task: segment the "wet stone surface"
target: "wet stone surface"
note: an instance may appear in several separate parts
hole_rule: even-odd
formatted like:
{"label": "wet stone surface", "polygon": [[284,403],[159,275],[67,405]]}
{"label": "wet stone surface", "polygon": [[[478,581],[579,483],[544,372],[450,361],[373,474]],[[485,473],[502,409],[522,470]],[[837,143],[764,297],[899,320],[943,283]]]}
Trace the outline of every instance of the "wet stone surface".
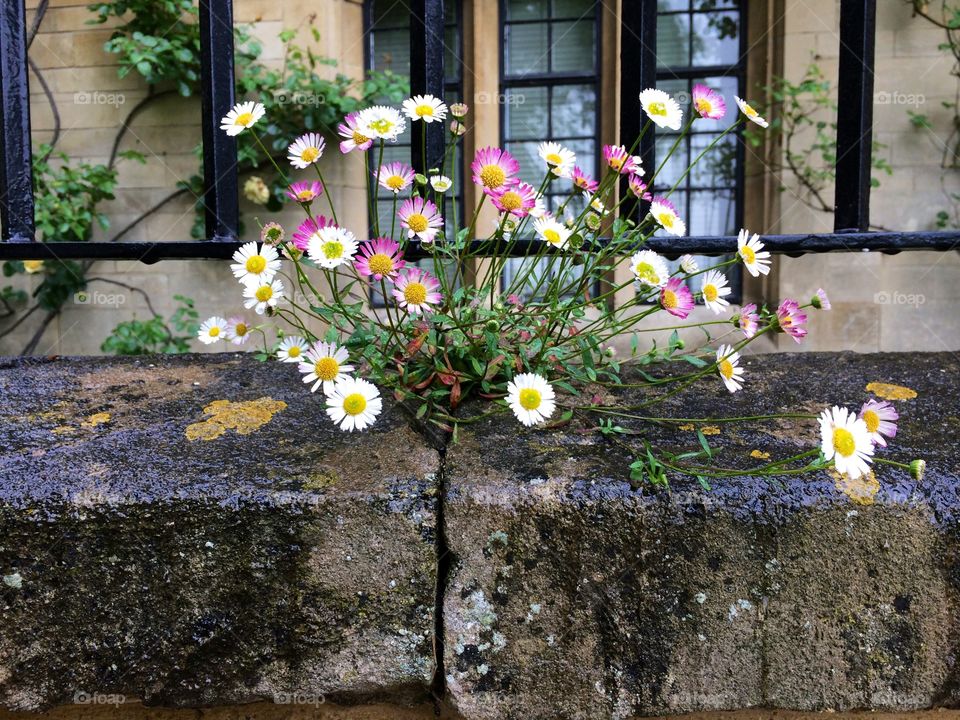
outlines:
{"label": "wet stone surface", "polygon": [[[713,377],[664,404],[646,408],[646,415],[695,418],[792,412],[815,413],[830,403],[857,408],[874,393],[865,390],[870,382],[894,383],[916,390],[916,398],[894,401],[901,415],[900,433],[885,456],[895,460],[927,459],[929,469],[921,482],[898,469],[881,465],[874,481],[850,484],[823,473],[760,479],[746,473],[763,462],[750,453],[769,453],[772,461],[816,446],[819,431],[814,420],[721,424],[707,436],[721,465],[744,469],[745,475],[716,481],[708,492],[695,479],[672,475],[670,492],[631,485],[628,467],[645,442],[675,451],[698,450],[697,434],[690,428],[619,419],[619,424],[638,434],[620,437],[627,448],[595,433],[519,429],[513,418],[502,416],[465,427],[446,455],[444,521],[450,566],[443,607],[446,682],[450,703],[467,719],[627,718],[635,715],[765,707],[805,710],[910,709],[960,704],[958,657],[960,459],[956,439],[960,423],[960,364],[953,354],[795,354],[746,359],[748,391],[731,397]],[[621,404],[638,404],[646,397],[638,392],[620,397]]]}
{"label": "wet stone surface", "polygon": [[390,404],[372,432],[343,434],[326,419],[321,398],[306,391],[295,367],[261,363],[240,355],[135,359],[100,358],[0,361],[0,707],[33,711],[75,701],[78,696],[117,693],[155,705],[196,706],[294,698],[293,702],[388,700],[401,703],[425,698],[432,675],[439,456]]}

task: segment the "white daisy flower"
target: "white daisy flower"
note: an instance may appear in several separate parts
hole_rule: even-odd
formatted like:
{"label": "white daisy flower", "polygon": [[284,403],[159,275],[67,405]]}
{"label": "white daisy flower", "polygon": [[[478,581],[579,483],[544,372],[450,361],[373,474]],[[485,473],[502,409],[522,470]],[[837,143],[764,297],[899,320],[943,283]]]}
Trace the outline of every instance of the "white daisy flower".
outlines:
{"label": "white daisy flower", "polygon": [[535,231],[540,238],[554,247],[560,249],[566,248],[572,231],[563,224],[549,216],[544,216],[534,221],[534,227]]}
{"label": "white daisy flower", "polygon": [[698,262],[694,256],[687,254],[679,258],[679,266],[684,273],[691,275],[698,273],[700,269]]}
{"label": "white daisy flower", "polygon": [[529,210],[528,213],[532,218],[537,219],[545,217],[548,213],[545,199],[542,194],[538,194],[535,199],[535,206]]}
{"label": "white daisy flower", "polygon": [[835,406],[823,411],[819,418],[821,433],[821,451],[827,460],[833,460],[837,472],[855,480],[869,472],[874,450],[874,446],[865,421],[846,409]]}
{"label": "white daisy flower", "polygon": [[655,197],[652,202],[650,208],[650,214],[654,219],[667,233],[679,237],[686,235],[686,227],[684,221],[680,218],[676,208],[670,201],[664,198]]}
{"label": "white daisy flower", "polygon": [[265,113],[264,106],[260,103],[249,101],[238,103],[234,106],[221,121],[220,129],[225,131],[230,136],[234,136],[238,135],[245,129],[253,127],[259,119],[263,117]]}
{"label": "white daisy flower", "polygon": [[331,225],[320,229],[310,237],[308,242],[307,253],[310,258],[320,266],[326,268],[334,268],[350,262],[358,249],[358,243],[354,235],[349,231],[343,228]]}
{"label": "white daisy flower", "polygon": [[396,140],[398,136],[405,131],[405,121],[399,112],[394,108],[383,106],[373,106],[360,111],[357,119],[358,131],[366,138],[390,140]]}
{"label": "white daisy flower", "polygon": [[763,251],[764,245],[760,242],[759,235],[755,234],[751,237],[749,231],[745,229],[741,229],[738,234],[738,254],[748,271],[753,277],[757,277],[761,274],[766,275],[770,272],[770,251]]}
{"label": "white daisy flower", "polygon": [[448,177],[444,175],[435,175],[430,177],[430,183],[434,190],[439,193],[443,193],[449,190],[452,186],[452,180]]}
{"label": "white daisy flower", "polygon": [[570,178],[576,163],[576,156],[574,152],[567,148],[556,142],[543,142],[538,147],[538,153],[540,157],[547,165],[553,174],[558,177]]}
{"label": "white daisy flower", "polygon": [[235,316],[228,319],[226,337],[235,345],[243,345],[250,339],[253,328],[242,316]]}
{"label": "white daisy flower", "polygon": [[740,355],[729,345],[721,345],[718,349],[716,354],[717,370],[724,384],[729,391],[733,393],[739,390],[743,387],[743,378],[744,370],[739,365]]}
{"label": "white daisy flower", "polygon": [[257,314],[264,314],[268,307],[275,307],[283,295],[283,285],[281,279],[274,279],[270,281],[252,282],[246,285],[243,292],[243,296],[246,300],[244,305],[248,309],[254,309]]}
{"label": "white daisy flower", "polygon": [[234,262],[230,267],[235,277],[243,283],[258,282],[269,282],[280,268],[281,262],[278,252],[274,247],[268,244],[263,244],[258,247],[257,242],[250,242],[241,246],[234,254],[232,258]]}
{"label": "white daisy flower", "polygon": [[212,344],[227,338],[227,322],[224,318],[217,316],[213,316],[204,321],[201,325],[198,332],[198,339],[205,344]]}
{"label": "white daisy flower", "polygon": [[290,363],[303,361],[303,357],[310,347],[306,340],[300,336],[287,336],[281,341],[277,350],[277,358],[282,362]]}
{"label": "white daisy flower", "polygon": [[755,109],[744,100],[735,96],[735,100],[740,110],[748,119],[763,128],[767,128],[769,125],[768,121],[761,116]]}
{"label": "white daisy flower", "polygon": [[314,383],[310,391],[315,393],[322,384],[325,393],[330,394],[334,389],[334,385],[338,382],[349,378],[349,373],[353,372],[354,366],[346,363],[349,359],[348,351],[344,347],[340,347],[335,344],[319,341],[305,352],[299,366],[300,372],[305,374],[303,383]]}
{"label": "white daisy flower", "polygon": [[526,426],[530,426],[541,423],[548,419],[555,411],[555,394],[552,387],[545,378],[538,374],[526,373],[517,376],[508,383],[508,394],[507,401],[518,420]]}
{"label": "white daisy flower", "polygon": [[374,424],[382,409],[382,400],[378,389],[371,383],[362,379],[349,378],[337,382],[332,392],[327,394],[327,414],[340,429],[345,431],[362,430]]}
{"label": "white daisy flower", "polygon": [[404,112],[411,121],[422,120],[427,123],[445,120],[447,113],[447,107],[445,103],[437,98],[429,94],[427,95],[418,95],[403,101],[402,106]]}
{"label": "white daisy flower", "polygon": [[643,285],[650,287],[663,287],[670,278],[669,266],[664,258],[652,250],[643,250],[631,256],[631,268],[637,280]]}
{"label": "white daisy flower", "polygon": [[716,314],[724,312],[725,308],[729,306],[729,302],[725,298],[732,292],[732,288],[729,287],[727,278],[721,273],[715,270],[710,270],[704,276],[701,292],[705,305]]}
{"label": "white daisy flower", "polygon": [[288,146],[288,160],[295,167],[299,169],[305,169],[319,160],[322,155],[325,148],[325,141],[323,137],[315,133],[308,133],[303,135]]}
{"label": "white daisy flower", "polygon": [[665,91],[650,88],[641,92],[639,98],[643,110],[654,124],[660,127],[665,127],[675,130],[680,130],[683,117],[683,111],[675,100]]}

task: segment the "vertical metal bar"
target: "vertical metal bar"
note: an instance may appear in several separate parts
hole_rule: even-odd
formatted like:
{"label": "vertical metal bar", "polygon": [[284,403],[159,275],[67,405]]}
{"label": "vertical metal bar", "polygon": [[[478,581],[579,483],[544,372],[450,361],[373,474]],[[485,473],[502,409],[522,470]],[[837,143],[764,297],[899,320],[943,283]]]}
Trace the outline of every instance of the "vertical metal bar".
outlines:
{"label": "vertical metal bar", "polygon": [[25,5],[24,0],[4,0],[0,12],[0,128],[2,135],[0,146],[0,223],[2,227],[2,240],[8,242],[35,242],[29,95],[27,60]]}
{"label": "vertical metal bar", "polygon": [[232,241],[237,239],[239,213],[237,159],[237,141],[219,128],[221,119],[229,112],[235,101],[234,66],[234,46],[232,0],[200,0],[202,127],[204,178],[204,200],[207,239],[215,241]]}
{"label": "vertical metal bar", "polygon": [[839,108],[837,131],[835,207],[835,231],[868,230],[871,177],[875,36],[876,26],[876,0],[841,0],[838,104]]}
{"label": "vertical metal bar", "polygon": [[[620,142],[629,150],[639,136],[645,120],[639,105],[639,94],[643,89],[655,87],[657,58],[656,50],[657,0],[625,0],[621,4],[620,66]],[[655,136],[652,126],[641,140],[636,153],[640,156],[648,179],[655,170]],[[637,219],[646,213],[647,203],[640,203],[630,196],[626,177],[621,181],[621,196],[629,199],[622,205],[621,216]]]}
{"label": "vertical metal bar", "polygon": [[[411,92],[413,96],[427,94],[444,99],[444,52],[445,48],[444,31],[444,0],[411,0],[410,5],[411,20],[410,28]],[[411,128],[411,161],[417,172],[425,174],[431,168],[438,167],[443,157],[446,124],[442,122],[423,123],[418,120]]]}

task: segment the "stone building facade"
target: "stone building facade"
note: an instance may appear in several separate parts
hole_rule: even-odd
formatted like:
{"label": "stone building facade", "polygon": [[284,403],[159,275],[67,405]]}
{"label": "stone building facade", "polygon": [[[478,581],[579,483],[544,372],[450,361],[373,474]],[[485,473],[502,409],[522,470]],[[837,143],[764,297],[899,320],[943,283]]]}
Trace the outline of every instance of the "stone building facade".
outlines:
{"label": "stone building facade", "polygon": [[[831,294],[835,311],[815,315],[805,349],[902,350],[911,349],[954,350],[960,348],[960,320],[952,309],[960,295],[952,274],[960,269],[958,254],[917,252],[892,256],[855,252],[776,259],[772,275],[761,282],[746,278],[742,286],[743,302],[773,302],[784,296],[806,298],[821,286]],[[950,135],[957,86],[952,55],[938,48],[945,33],[912,13],[910,1],[886,0],[879,4],[876,76],[876,136],[894,174],[881,174],[872,199],[872,222],[879,227],[932,230],[938,211],[953,212],[960,173],[941,166]],[[61,130],[57,147],[79,161],[104,162],[126,113],[148,92],[139,74],[118,77],[116,57],[103,50],[112,25],[89,25],[93,12],[76,0],[51,0],[30,51],[34,143],[49,142],[55,123],[38,71],[57,105]],[[168,317],[176,293],[194,298],[201,315],[224,314],[239,306],[237,287],[223,263],[211,261],[170,261],[154,264],[99,262],[89,271],[94,302],[70,302],[45,327],[34,351],[39,354],[94,354],[119,321],[150,316],[150,307]],[[763,90],[779,75],[797,83],[813,60],[832,81],[837,75],[839,0],[725,0],[715,4],[739,23],[741,89],[774,117],[779,113]],[[122,144],[146,154],[147,163],[121,162],[117,198],[104,206],[112,227],[95,235],[104,240],[158,204],[198,168],[193,149],[199,140],[199,101],[172,94],[154,102],[134,120]],[[371,46],[371,8],[359,0],[235,0],[236,22],[250,23],[263,44],[263,61],[278,66],[283,60],[279,31],[312,22],[320,34],[312,49],[338,63],[320,71],[361,77],[367,64],[384,59],[385,48]],[[462,97],[472,107],[464,154],[509,140],[503,106],[512,92],[501,65],[519,56],[500,52],[509,13],[539,12],[540,2],[461,0],[459,14]],[[783,156],[779,141],[746,146],[741,161],[742,204],[729,215],[760,234],[831,230],[832,217],[804,203],[805,192],[790,175],[771,170]],[[595,88],[591,125],[594,155],[600,143],[617,142],[619,103],[632,100],[617,97],[619,43],[619,1],[607,0],[590,4],[596,32],[592,38],[554,21],[553,28],[572,32],[564,51],[592,41],[595,80],[581,81]],[[341,221],[360,235],[368,222],[362,164],[338,155],[333,144],[322,161],[329,190],[341,211]],[[181,196],[151,212],[126,235],[127,240],[188,240],[193,219],[193,198]],[[45,313],[37,312],[10,332],[11,319],[0,320],[0,354],[16,354],[42,329]],[[688,38],[691,56],[721,45],[693,12]],[[269,214],[243,200],[250,238],[255,218],[293,223],[296,213]],[[663,0],[664,15],[696,10],[700,0]],[[553,15],[580,2],[553,0],[544,27]],[[793,341],[783,338],[766,343],[765,349],[794,349]],[[37,285],[37,275],[20,275],[13,279],[29,290]],[[916,127],[907,111],[926,114],[930,127]],[[710,200],[707,192],[693,193],[691,207]],[[28,0],[28,22],[36,15],[36,0]],[[800,133],[796,141],[801,148],[811,138]],[[482,216],[479,227],[488,227],[494,217]],[[662,45],[657,52],[668,55],[675,47]],[[472,188],[466,187],[466,204],[470,208]],[[723,232],[737,230],[729,218]],[[143,288],[148,298],[124,286]],[[565,68],[572,77],[583,68]]]}

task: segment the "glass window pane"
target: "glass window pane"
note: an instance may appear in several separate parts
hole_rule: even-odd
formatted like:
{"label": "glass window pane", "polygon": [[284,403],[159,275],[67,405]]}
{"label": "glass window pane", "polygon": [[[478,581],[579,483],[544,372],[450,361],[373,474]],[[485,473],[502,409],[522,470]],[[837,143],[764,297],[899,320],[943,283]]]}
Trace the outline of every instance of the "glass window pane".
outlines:
{"label": "glass window pane", "polygon": [[506,15],[506,21],[531,20],[544,20],[548,18],[549,8],[549,0],[509,0],[505,3]]}
{"label": "glass window pane", "polygon": [[690,54],[690,43],[689,16],[685,14],[659,15],[657,23],[657,58],[659,67],[685,67],[689,64]]}
{"label": "glass window pane", "polygon": [[409,33],[407,29],[376,31],[373,49],[371,53],[372,69],[380,71],[390,70],[396,73],[405,75],[409,74]]}
{"label": "glass window pane", "polygon": [[689,157],[686,141],[681,141],[678,147],[670,154],[676,140],[676,135],[657,134],[656,139],[656,155],[655,160],[656,164],[654,168],[647,170],[648,174],[644,179],[646,179],[662,165],[664,166],[655,179],[655,186],[658,191],[668,189],[675,184],[689,166]]}
{"label": "glass window pane", "polygon": [[405,2],[401,0],[374,0],[372,16],[373,25],[383,28],[390,28],[405,27],[409,26],[409,10]]}
{"label": "glass window pane", "polygon": [[534,73],[544,73],[548,71],[549,45],[547,24],[518,24],[505,27],[505,74],[510,75],[524,75]]}
{"label": "glass window pane", "polygon": [[705,13],[693,15],[693,65],[736,65],[739,55],[740,44],[738,28],[738,13]]}
{"label": "glass window pane", "polygon": [[661,13],[673,11],[684,11],[689,9],[689,0],[658,0],[658,12]]}
{"label": "glass window pane", "polygon": [[732,191],[714,191],[692,192],[690,196],[690,213],[687,219],[689,235],[735,235],[737,231],[735,219],[735,196]]}
{"label": "glass window pane", "polygon": [[[690,183],[692,187],[729,187],[735,185],[736,179],[737,149],[736,138],[728,135],[707,151],[691,172]],[[691,140],[691,159],[695,158],[710,146],[717,138],[717,134],[709,133],[692,135]]]}
{"label": "glass window pane", "polygon": [[567,19],[592,18],[595,14],[597,3],[595,0],[553,0],[552,7],[552,19]]}
{"label": "glass window pane", "polygon": [[553,24],[551,63],[551,71],[555,73],[573,73],[594,72],[596,60],[595,35],[595,24],[592,20],[578,22],[559,22]]}
{"label": "glass window pane", "polygon": [[596,105],[596,88],[592,85],[562,85],[554,88],[552,95],[552,114],[550,131],[550,137],[557,138],[568,137],[594,137],[596,133],[597,112]]}
{"label": "glass window pane", "polygon": [[544,175],[542,168],[543,163],[537,152],[538,141],[529,141],[527,142],[510,142],[506,143],[506,148],[517,160],[520,165],[520,175],[521,179],[532,184],[537,185]]}
{"label": "glass window pane", "polygon": [[504,136],[509,139],[542,138],[544,134],[545,117],[544,112],[548,105],[548,89],[543,87],[507,89],[504,95]]}

